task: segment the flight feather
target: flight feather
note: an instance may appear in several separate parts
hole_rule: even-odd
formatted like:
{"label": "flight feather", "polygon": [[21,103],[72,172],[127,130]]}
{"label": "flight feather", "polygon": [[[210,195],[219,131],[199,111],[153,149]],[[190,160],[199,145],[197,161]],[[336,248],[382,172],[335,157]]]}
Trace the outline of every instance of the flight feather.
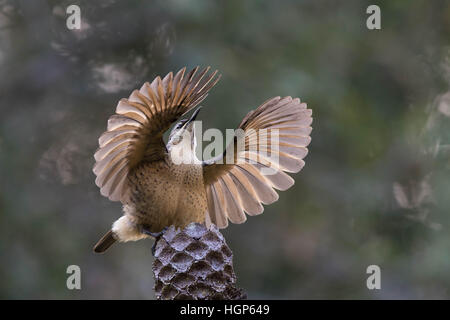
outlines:
{"label": "flight feather", "polygon": [[304,164],[303,158],[307,155],[308,151],[307,147],[311,140],[310,136],[312,119],[312,111],[298,99],[276,97],[267,101],[256,109],[248,113],[239,125],[240,135],[236,134],[233,143],[227,147],[224,153],[215,158],[203,162],[204,180],[208,203],[208,216],[206,221],[216,224],[219,228],[225,228],[228,224],[228,220],[234,223],[243,223],[246,219],[246,215],[256,215],[263,212],[262,204],[269,204],[275,202],[278,198],[276,190],[286,190],[294,184],[294,180],[284,172],[298,172],[303,168]]}
{"label": "flight feather", "polygon": [[185,67],[175,74],[169,73],[162,79],[158,76],[150,83],[146,82],[139,90],[134,90],[128,99],[121,99],[116,108],[116,113],[109,118],[106,131],[99,137],[99,147],[94,156],[96,161],[93,170],[97,177],[95,181],[100,188],[101,194],[114,201],[125,201],[128,194],[127,176],[132,169],[144,161],[161,161],[166,155],[167,151],[163,139],[164,132],[185,113],[195,107],[206,97],[209,90],[216,84],[220,77],[216,72],[209,73],[210,67],[201,70],[197,67],[187,73]]}

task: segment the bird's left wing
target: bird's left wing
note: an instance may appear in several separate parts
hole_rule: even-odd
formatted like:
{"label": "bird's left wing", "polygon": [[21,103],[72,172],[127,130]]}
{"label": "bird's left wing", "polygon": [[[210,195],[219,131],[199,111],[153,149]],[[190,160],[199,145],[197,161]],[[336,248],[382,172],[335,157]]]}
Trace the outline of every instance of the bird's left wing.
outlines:
{"label": "bird's left wing", "polygon": [[228,220],[234,223],[242,223],[247,219],[245,214],[254,215],[262,213],[263,209],[261,204],[270,204],[278,199],[278,195],[273,189],[285,190],[294,185],[294,180],[285,172],[298,172],[303,168],[304,164],[303,158],[307,155],[310,137],[312,118],[312,111],[298,99],[275,97],[265,102],[255,110],[248,113],[239,126],[242,130],[240,136],[235,135],[234,143],[228,146],[223,154],[203,163],[204,180],[208,204],[207,224],[211,222],[224,229],[228,224]]}
{"label": "bird's left wing", "polygon": [[163,135],[177,119],[200,103],[206,97],[209,90],[216,84],[220,77],[216,71],[206,76],[210,68],[208,67],[198,73],[198,66],[187,74],[184,67],[174,76],[170,73],[162,79],[158,76],[151,84],[147,82],[138,90],[134,90],[128,99],[123,99],[118,103],[115,114],[109,118],[106,132],[99,137],[99,148],[94,155],[96,162],[93,170],[97,177],[95,181],[100,188],[101,194],[114,201],[124,201],[128,192],[127,178],[129,171],[143,161],[156,161],[164,159],[167,151],[163,139]]}

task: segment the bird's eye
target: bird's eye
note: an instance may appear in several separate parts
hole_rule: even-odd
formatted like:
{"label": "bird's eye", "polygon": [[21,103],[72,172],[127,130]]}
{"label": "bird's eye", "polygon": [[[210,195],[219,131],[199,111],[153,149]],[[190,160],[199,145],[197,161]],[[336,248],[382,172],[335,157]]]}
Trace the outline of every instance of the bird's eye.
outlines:
{"label": "bird's eye", "polygon": [[183,140],[183,136],[182,135],[178,135],[176,136],[175,136],[172,142],[173,145],[177,145],[178,144]]}

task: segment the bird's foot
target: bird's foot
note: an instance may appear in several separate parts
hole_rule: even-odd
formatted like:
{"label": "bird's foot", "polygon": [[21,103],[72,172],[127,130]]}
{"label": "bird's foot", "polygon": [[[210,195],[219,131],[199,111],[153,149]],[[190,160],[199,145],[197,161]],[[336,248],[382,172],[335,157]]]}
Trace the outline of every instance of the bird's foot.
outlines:
{"label": "bird's foot", "polygon": [[156,239],[155,240],[152,246],[151,251],[153,256],[155,255],[156,245],[158,241],[166,231],[169,228],[165,227],[159,232],[152,232],[144,228],[142,230],[143,233],[152,237]]}

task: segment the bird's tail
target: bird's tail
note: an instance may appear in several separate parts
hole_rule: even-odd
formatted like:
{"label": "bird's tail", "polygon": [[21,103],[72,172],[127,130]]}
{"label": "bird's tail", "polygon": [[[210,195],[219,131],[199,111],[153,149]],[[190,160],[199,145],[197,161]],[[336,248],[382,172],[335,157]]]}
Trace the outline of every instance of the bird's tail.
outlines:
{"label": "bird's tail", "polygon": [[116,240],[112,231],[110,230],[100,239],[94,247],[94,252],[97,253],[101,253],[105,252],[108,248],[116,242]]}

